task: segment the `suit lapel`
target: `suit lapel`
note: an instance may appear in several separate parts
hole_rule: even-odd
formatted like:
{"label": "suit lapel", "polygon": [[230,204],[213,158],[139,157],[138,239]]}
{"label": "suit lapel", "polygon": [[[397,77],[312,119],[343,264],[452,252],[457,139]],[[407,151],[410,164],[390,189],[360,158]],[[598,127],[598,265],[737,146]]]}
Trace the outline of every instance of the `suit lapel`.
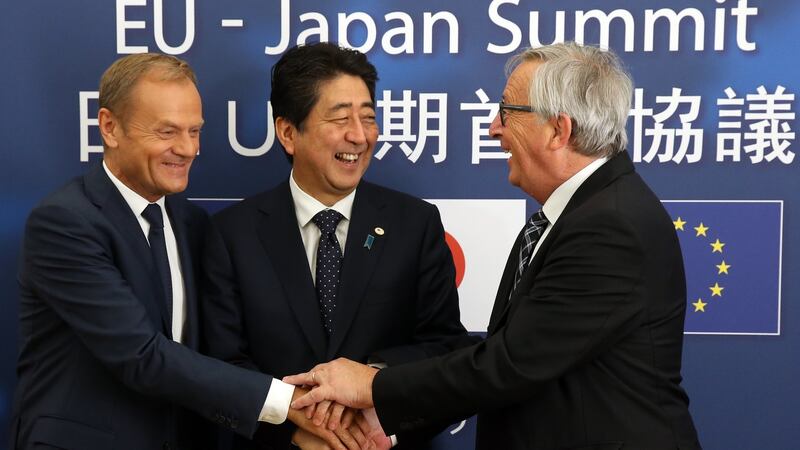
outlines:
{"label": "suit lapel", "polygon": [[299,231],[288,182],[285,182],[272,191],[259,208],[262,214],[257,223],[257,234],[283,287],[284,295],[318,360],[324,360],[327,340],[323,327],[319,307],[307,258]]}
{"label": "suit lapel", "polygon": [[[362,182],[357,190],[348,231],[343,263],[337,297],[337,306],[333,314],[334,332],[330,340],[327,353],[327,359],[332,359],[342,344],[363,300],[372,275],[378,265],[387,240],[392,234],[402,232],[398,229],[393,229],[388,221],[384,203],[374,193],[369,183]],[[374,231],[378,227],[383,228],[386,234],[380,235]],[[369,234],[374,238],[369,246],[365,245]]]}
{"label": "suit lapel", "polygon": [[520,233],[509,257],[497,294],[488,329],[488,335],[492,334],[503,324],[513,302],[513,298],[530,289],[536,276],[541,268],[544,258],[554,238],[558,234],[563,217],[571,212],[619,177],[635,170],[627,152],[621,152],[604,164],[585,180],[572,196],[558,220],[539,249],[520,280],[518,286],[518,291],[512,292],[514,275],[521,241],[522,231]]}
{"label": "suit lapel", "polygon": [[183,329],[182,343],[190,348],[197,349],[199,344],[199,322],[196,287],[193,262],[201,255],[193,255],[189,239],[190,230],[187,216],[181,200],[171,197],[166,197],[166,207],[170,220],[177,244],[183,282],[185,300],[184,305],[186,318]]}
{"label": "suit lapel", "polygon": [[148,244],[137,219],[117,188],[108,177],[101,164],[97,164],[84,178],[87,194],[90,199],[103,213],[108,220],[118,231],[123,238],[124,242],[149,276],[145,277],[149,285],[140,291],[148,294],[139,296],[139,300],[144,304],[154,322],[161,324],[162,330],[166,335],[170,335],[171,330],[164,298],[164,290],[161,286]]}

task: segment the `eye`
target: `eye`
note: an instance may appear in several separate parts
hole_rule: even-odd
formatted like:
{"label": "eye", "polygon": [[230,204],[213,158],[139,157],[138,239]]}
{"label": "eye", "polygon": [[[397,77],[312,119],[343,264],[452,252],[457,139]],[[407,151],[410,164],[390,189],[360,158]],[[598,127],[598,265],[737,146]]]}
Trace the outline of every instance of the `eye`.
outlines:
{"label": "eye", "polygon": [[200,135],[202,130],[202,129],[199,128],[189,129],[189,133],[191,137],[196,137]]}
{"label": "eye", "polygon": [[156,132],[163,138],[170,138],[174,136],[175,134],[175,129],[171,128],[164,128],[166,129],[161,129]]}
{"label": "eye", "polygon": [[361,120],[366,123],[370,124],[374,124],[376,121],[376,117],[373,113],[373,115],[369,115],[363,116]]}

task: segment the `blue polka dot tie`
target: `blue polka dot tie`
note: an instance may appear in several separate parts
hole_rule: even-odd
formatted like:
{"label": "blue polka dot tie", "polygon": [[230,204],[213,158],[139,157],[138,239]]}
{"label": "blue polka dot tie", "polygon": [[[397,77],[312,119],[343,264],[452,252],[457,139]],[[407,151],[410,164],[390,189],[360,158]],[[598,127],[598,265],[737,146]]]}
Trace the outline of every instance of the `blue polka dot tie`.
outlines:
{"label": "blue polka dot tie", "polygon": [[337,225],[344,218],[338,211],[327,209],[316,214],[312,219],[321,232],[317,253],[316,270],[316,288],[323,324],[329,336],[333,334],[333,323],[332,318],[336,305],[336,299],[340,273],[343,257],[340,245],[335,233]]}
{"label": "blue polka dot tie", "polygon": [[522,245],[520,246],[518,266],[515,274],[514,289],[519,282],[525,269],[527,268],[534,248],[549,223],[542,210],[540,210],[531,216],[524,228]]}

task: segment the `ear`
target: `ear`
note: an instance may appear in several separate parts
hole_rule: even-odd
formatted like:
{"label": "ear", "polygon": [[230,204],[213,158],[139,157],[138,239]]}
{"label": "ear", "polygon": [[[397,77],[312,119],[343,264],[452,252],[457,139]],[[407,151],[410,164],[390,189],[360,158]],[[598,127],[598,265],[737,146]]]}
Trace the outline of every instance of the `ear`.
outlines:
{"label": "ear", "polygon": [[275,130],[276,136],[281,143],[288,154],[294,156],[294,152],[295,142],[299,133],[296,127],[289,121],[283,117],[278,117],[275,121]]}
{"label": "ear", "polygon": [[573,123],[571,118],[565,113],[559,113],[557,117],[551,119],[551,124],[553,127],[554,133],[551,140],[551,144],[553,148],[562,148],[568,146],[572,133],[572,129]]}
{"label": "ear", "polygon": [[109,110],[106,108],[100,108],[98,112],[98,124],[101,136],[107,148],[117,148],[119,143],[117,138],[122,131],[122,128],[118,118]]}

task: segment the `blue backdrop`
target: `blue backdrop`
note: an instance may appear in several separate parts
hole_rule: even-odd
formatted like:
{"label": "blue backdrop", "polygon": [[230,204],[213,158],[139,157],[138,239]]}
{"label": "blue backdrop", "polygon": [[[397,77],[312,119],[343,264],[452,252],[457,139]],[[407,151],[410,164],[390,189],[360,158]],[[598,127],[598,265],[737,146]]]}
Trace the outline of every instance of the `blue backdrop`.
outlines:
{"label": "blue backdrop", "polygon": [[[5,61],[0,77],[0,176],[2,204],[0,219],[0,288],[3,311],[0,326],[0,449],[6,445],[17,348],[17,259],[25,217],[39,199],[101,158],[99,137],[95,125],[97,84],[101,72],[121,54],[148,50],[172,53],[188,60],[198,73],[206,120],[200,157],[195,162],[188,194],[196,198],[240,198],[268,188],[287,176],[288,164],[274,141],[269,114],[269,70],[286,46],[307,40],[336,40],[364,50],[379,70],[378,113],[382,134],[367,179],[429,199],[526,199],[528,212],[538,206],[506,182],[506,161],[484,134],[505,82],[504,62],[521,47],[565,39],[610,46],[622,56],[638,87],[629,121],[630,151],[639,171],[671,212],[685,253],[689,291],[683,374],[701,441],[708,449],[792,449],[800,442],[797,412],[800,390],[798,281],[793,278],[800,250],[792,231],[800,192],[795,159],[795,141],[800,3],[784,0],[535,1],[531,0],[460,1],[428,0],[401,1],[177,0],[74,0],[69,2],[5,1],[0,16],[0,53]],[[471,448],[472,430],[468,427],[438,439],[440,449]]]}

